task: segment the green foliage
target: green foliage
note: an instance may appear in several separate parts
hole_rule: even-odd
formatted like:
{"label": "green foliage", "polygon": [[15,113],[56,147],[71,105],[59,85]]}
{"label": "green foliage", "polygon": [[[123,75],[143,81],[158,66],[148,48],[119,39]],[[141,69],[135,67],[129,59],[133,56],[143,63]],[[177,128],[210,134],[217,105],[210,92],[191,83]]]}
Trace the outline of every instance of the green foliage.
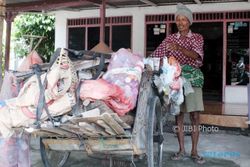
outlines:
{"label": "green foliage", "polygon": [[[27,37],[24,36],[26,35],[43,36],[46,36],[45,37],[36,50],[42,58],[44,58],[47,62],[52,54],[53,54],[54,50],[54,41],[55,27],[54,25],[55,21],[55,17],[51,15],[37,14],[22,14],[17,17],[14,22],[13,26],[14,31],[15,45],[14,50],[16,55],[20,57],[26,56],[27,55],[29,51],[29,47],[31,42],[31,38]],[[36,45],[39,39],[37,37],[33,42],[33,47]]]}

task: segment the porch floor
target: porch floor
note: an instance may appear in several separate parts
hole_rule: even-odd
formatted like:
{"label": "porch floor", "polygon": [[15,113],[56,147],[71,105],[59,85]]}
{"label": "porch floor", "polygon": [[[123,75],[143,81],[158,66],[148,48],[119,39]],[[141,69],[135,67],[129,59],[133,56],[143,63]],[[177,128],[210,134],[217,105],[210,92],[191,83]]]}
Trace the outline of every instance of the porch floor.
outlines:
{"label": "porch floor", "polygon": [[201,123],[204,124],[222,126],[227,127],[231,127],[248,128],[248,124],[246,122],[248,119],[248,105],[246,104],[241,104],[225,103],[213,101],[204,101],[204,106],[205,110],[201,115]]}

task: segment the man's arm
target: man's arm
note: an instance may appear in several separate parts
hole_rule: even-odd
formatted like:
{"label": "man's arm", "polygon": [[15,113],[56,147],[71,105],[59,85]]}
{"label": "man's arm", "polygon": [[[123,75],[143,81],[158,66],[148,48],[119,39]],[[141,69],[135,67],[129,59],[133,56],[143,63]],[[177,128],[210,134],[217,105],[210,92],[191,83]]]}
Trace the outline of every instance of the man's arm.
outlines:
{"label": "man's arm", "polygon": [[197,59],[200,58],[199,54],[194,51],[186,49],[186,48],[180,46],[176,49],[178,50],[184,54],[184,55],[193,59]]}
{"label": "man's arm", "polygon": [[183,53],[184,55],[193,59],[197,59],[200,58],[200,55],[194,51],[190,50],[187,49],[183,47],[176,43],[170,43],[168,48],[171,50],[179,51]]}

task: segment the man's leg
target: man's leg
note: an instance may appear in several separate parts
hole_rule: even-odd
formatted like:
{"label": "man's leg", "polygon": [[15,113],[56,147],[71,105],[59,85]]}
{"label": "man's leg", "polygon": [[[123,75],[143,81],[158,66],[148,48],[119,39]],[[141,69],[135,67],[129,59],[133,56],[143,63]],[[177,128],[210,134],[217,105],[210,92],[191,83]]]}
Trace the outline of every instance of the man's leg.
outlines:
{"label": "man's leg", "polygon": [[190,117],[192,128],[191,138],[192,140],[192,146],[191,155],[194,156],[198,155],[197,147],[199,138],[199,133],[200,117],[200,112],[198,111],[194,111],[196,112],[190,112]]}
{"label": "man's leg", "polygon": [[179,112],[181,113],[175,117],[176,123],[176,127],[172,129],[176,132],[178,140],[179,146],[179,151],[172,156],[171,157],[172,160],[181,160],[185,158],[185,154],[184,141],[184,135],[183,126],[184,128],[183,122],[184,118],[184,114],[183,112]]}
{"label": "man's leg", "polygon": [[179,153],[185,153],[184,142],[184,130],[183,132],[184,126],[184,122],[183,124],[184,120],[184,113],[182,112],[180,112],[180,114],[176,116],[176,121],[177,129],[176,127],[177,136],[179,144]]}
{"label": "man's leg", "polygon": [[190,112],[190,116],[192,127],[192,135],[191,133],[192,144],[191,157],[194,161],[194,162],[198,164],[202,164],[206,162],[205,161],[202,157],[198,155],[197,147],[199,138],[199,134],[200,128],[199,130],[200,120],[200,112],[198,111],[194,111],[196,112]]}

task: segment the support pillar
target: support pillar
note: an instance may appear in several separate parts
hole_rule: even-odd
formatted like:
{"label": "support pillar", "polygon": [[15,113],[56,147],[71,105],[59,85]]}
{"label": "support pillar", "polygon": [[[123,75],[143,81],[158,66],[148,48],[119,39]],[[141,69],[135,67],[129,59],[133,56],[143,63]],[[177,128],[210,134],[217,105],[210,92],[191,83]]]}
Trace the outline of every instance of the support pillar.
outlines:
{"label": "support pillar", "polygon": [[105,40],[105,22],[106,8],[106,0],[102,0],[102,4],[100,10],[100,42],[104,42]]}
{"label": "support pillar", "polygon": [[5,49],[5,64],[4,69],[7,70],[9,69],[9,65],[10,51],[10,47],[11,35],[11,31],[12,23],[17,14],[16,12],[7,11],[5,14],[6,26],[6,34]]}
{"label": "support pillar", "polygon": [[2,45],[3,33],[3,29],[5,14],[5,0],[1,1],[0,2],[0,88],[1,90],[1,85],[3,80],[2,76],[3,78],[2,73],[2,65],[3,61],[2,63],[3,54]]}

